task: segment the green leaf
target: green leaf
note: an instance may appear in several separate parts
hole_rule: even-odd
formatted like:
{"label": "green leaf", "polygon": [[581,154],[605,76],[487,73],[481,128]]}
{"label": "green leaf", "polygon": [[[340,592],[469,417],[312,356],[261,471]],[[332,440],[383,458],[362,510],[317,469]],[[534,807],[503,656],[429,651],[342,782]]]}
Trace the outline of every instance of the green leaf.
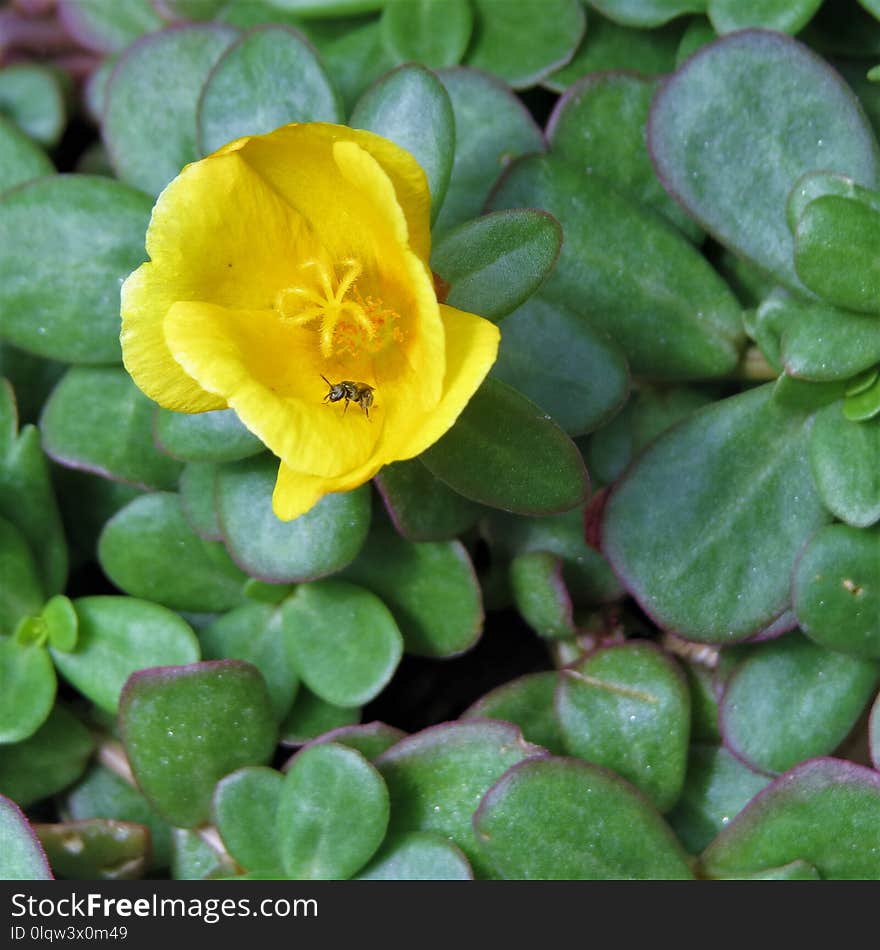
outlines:
{"label": "green leaf", "polygon": [[519,727],[525,740],[556,754],[564,754],[563,736],[554,709],[554,697],[558,676],[554,670],[527,675],[511,680],[482,697],[461,714],[461,719],[486,719],[503,720]]}
{"label": "green leaf", "polygon": [[464,68],[452,68],[437,73],[450,98],[455,122],[455,152],[451,177],[443,205],[434,227],[435,240],[455,226],[472,219],[480,213],[492,187],[504,167],[520,155],[544,150],[545,146],[542,135],[529,112],[504,84],[478,71]]}
{"label": "green leaf", "polygon": [[246,597],[261,604],[276,606],[288,597],[295,588],[295,584],[273,584],[250,578],[245,584],[243,589]]}
{"label": "green leaf", "polygon": [[[33,426],[25,426],[18,435],[14,395],[5,381],[0,381],[0,515],[19,531],[29,547],[46,594],[51,595],[61,590],[66,582],[68,567],[68,554],[59,510],[50,476],[48,461],[42,449],[40,432]],[[10,582],[6,587],[7,596],[15,590]],[[32,585],[25,583],[24,591],[30,590]]]}
{"label": "green leaf", "polygon": [[144,825],[104,818],[93,818],[80,821],[65,821],[49,824],[34,824],[40,841],[53,868],[62,879],[87,880],[131,880],[143,877],[149,862],[150,832]]}
{"label": "green leaf", "polygon": [[54,174],[55,167],[40,147],[34,143],[10,121],[0,115],[0,193],[7,190],[36,179]]}
{"label": "green leaf", "polygon": [[691,738],[693,742],[704,742],[717,743],[721,739],[718,724],[718,691],[712,670],[698,661],[682,663],[690,690],[692,715],[691,728]]}
{"label": "green leaf", "polygon": [[540,751],[524,741],[518,729],[506,723],[473,720],[436,726],[401,740],[375,761],[387,784],[392,808],[389,835],[418,831],[433,831],[449,839],[464,852],[478,877],[492,875],[492,868],[482,855],[472,827],[472,816],[485,792],[508,768]]}
{"label": "green leaf", "polygon": [[240,659],[252,664],[263,674],[277,720],[282,720],[290,711],[299,686],[296,670],[289,660],[283,634],[281,611],[266,603],[247,603],[219,617],[205,627],[199,634],[204,658],[213,660],[226,659]]}
{"label": "green leaf", "polygon": [[341,95],[346,114],[350,113],[358,99],[369,85],[397,64],[385,46],[379,21],[374,19],[358,27],[344,31],[323,41],[317,40],[323,62],[333,83]]}
{"label": "green leaf", "polygon": [[[880,90],[877,86],[877,76],[871,77],[872,65],[877,62],[877,52],[870,52],[866,54],[868,61],[863,58],[848,58],[861,55],[856,48],[858,45],[877,46],[876,41],[880,35],[880,21],[871,17],[868,29],[861,32],[857,38],[849,44],[849,48],[841,55],[829,54],[835,67],[841,74],[857,96],[876,134],[880,128]],[[859,12],[856,7],[849,17],[839,18],[858,31]],[[815,30],[809,27],[803,34],[805,39],[812,37],[809,42],[821,43]]]}
{"label": "green leaf", "polygon": [[199,462],[191,462],[186,464],[180,478],[179,487],[182,509],[188,523],[195,533],[204,540],[213,541],[220,541],[223,537],[216,510],[215,492],[217,468],[213,463]]}
{"label": "green leaf", "polygon": [[83,561],[94,560],[98,537],[106,522],[118,511],[131,501],[144,494],[139,489],[84,472],[65,468],[57,468],[54,473],[54,482],[58,490],[60,506],[65,513],[65,529],[69,537],[73,555]]}
{"label": "green leaf", "polygon": [[803,861],[796,860],[780,867],[750,874],[733,875],[729,878],[720,878],[724,880],[817,880],[822,879],[814,866]]}
{"label": "green leaf", "polygon": [[224,777],[215,788],[213,799],[214,822],[228,851],[241,866],[249,870],[278,871],[280,876],[280,861],[276,823],[278,808],[283,782],[282,774],[272,769],[260,766],[250,766],[238,770]]}
{"label": "green leaf", "polygon": [[155,427],[155,438],[160,449],[170,456],[184,461],[221,463],[235,461],[253,456],[264,451],[263,443],[245,427],[233,410],[217,410],[195,414],[179,413],[159,407],[156,412]]}
{"label": "green leaf", "polygon": [[235,874],[237,869],[233,861],[225,852],[219,842],[196,831],[175,827],[172,831],[172,850],[171,877],[175,880],[200,880],[222,878]]}
{"label": "green leaf", "polygon": [[693,745],[690,751],[687,774],[681,796],[667,818],[676,834],[689,852],[697,854],[770,782],[769,778],[754,771],[721,746]]}
{"label": "green leaf", "polygon": [[[90,74],[83,86],[83,106],[88,117],[97,125],[101,125],[106,102],[106,90],[113,71],[118,61],[118,55],[112,55],[106,57]],[[104,143],[101,141],[94,144],[99,145],[112,175],[112,170]]]}
{"label": "green leaf", "polygon": [[52,880],[53,876],[45,854],[37,836],[29,824],[26,817],[15,803],[4,796],[0,796],[0,880]]}
{"label": "green leaf", "polygon": [[720,707],[721,726],[726,745],[740,758],[760,770],[771,773],[780,773],[804,760],[831,752],[843,741],[874,694],[880,675],[880,667],[870,661],[828,650],[796,634],[790,634],[780,639],[761,644],[737,667],[727,683]]}
{"label": "green leaf", "polygon": [[[717,258],[717,267],[737,296],[745,306],[756,307],[774,291],[785,293],[767,273],[754,264],[737,255],[726,248],[722,248]],[[743,311],[743,319],[746,323],[750,315],[749,311]]]}
{"label": "green leaf", "polygon": [[46,644],[47,634],[45,625],[40,616],[30,616],[22,619],[16,628],[13,637],[14,642],[21,646],[32,646],[44,647]]}
{"label": "green leaf", "polygon": [[831,404],[816,415],[810,438],[810,460],[817,488],[824,504],[837,518],[855,527],[865,527],[880,520],[880,474],[876,461],[880,456],[880,420],[875,419],[862,422],[851,422],[844,418],[839,404]]}
{"label": "green leaf", "polygon": [[555,423],[534,404],[506,384],[490,378],[481,385],[451,430],[420,456],[430,471],[456,491],[477,502],[524,514],[546,514],[570,509],[582,502],[589,491],[589,480],[582,459],[575,445]]}
{"label": "green leaf", "polygon": [[604,511],[603,549],[622,581],[657,623],[688,638],[725,645],[754,635],[779,617],[789,606],[791,569],[802,544],[828,519],[815,492],[807,457],[808,415],[775,404],[769,384],[704,408],[659,438],[631,467],[613,491]]}
{"label": "green leaf", "polygon": [[683,62],[701,48],[717,39],[717,33],[708,20],[701,17],[693,17],[687,25],[681,39],[676,56],[675,67],[681,66]]}
{"label": "green leaf", "polygon": [[56,595],[47,602],[42,611],[40,617],[46,628],[48,645],[58,650],[69,652],[73,651],[76,647],[79,634],[79,621],[73,603],[65,595]]}
{"label": "green leaf", "polygon": [[579,435],[593,430],[614,414],[625,400],[629,387],[629,371],[626,359],[618,346],[602,331],[594,328],[584,316],[560,303],[550,303],[539,292],[505,319],[498,358],[491,371],[492,375],[516,389],[546,411],[569,435]]}
{"label": "green leaf", "polygon": [[59,464],[88,471],[146,489],[174,489],[183,466],[155,449],[152,438],[152,426],[155,404],[137,388],[122,367],[72,367],[61,379],[44,407],[40,422],[45,450]]}
{"label": "green leaf", "polygon": [[[845,525],[834,524],[825,527],[812,538],[798,561],[793,580],[793,603],[799,624],[804,633],[823,647],[858,657],[880,659],[880,527],[859,529]],[[856,692],[851,698],[856,702]]]}
{"label": "green leaf", "polygon": [[546,552],[561,559],[561,579],[565,586],[567,596],[574,607],[589,607],[618,600],[622,597],[623,591],[601,554],[587,544],[584,531],[585,510],[580,508],[558,515],[535,518],[524,518],[493,514],[484,524],[484,533],[494,554],[503,559],[514,558],[530,553]]}
{"label": "green leaf", "polygon": [[725,827],[702,855],[701,863],[706,874],[713,877],[723,877],[775,868],[800,860],[814,865],[824,879],[876,879],[880,873],[880,775],[874,771],[836,759],[819,759],[802,763],[779,778]]}
{"label": "green leaf", "polygon": [[707,12],[712,24],[718,33],[726,33],[753,27],[795,34],[801,30],[821,6],[823,0],[707,0]]}
{"label": "green leaf", "polygon": [[542,637],[554,639],[564,639],[576,636],[578,631],[574,621],[572,603],[562,577],[563,559],[545,551],[531,551],[516,556],[511,562],[509,575],[510,587],[515,606],[526,622]]}
{"label": "green leaf", "polygon": [[491,199],[495,208],[526,206],[543,208],[556,216],[564,229],[565,241],[555,270],[542,289],[542,296],[584,315],[593,325],[609,334],[624,350],[635,372],[659,378],[704,378],[729,373],[737,362],[742,336],[739,305],[726,285],[694,246],[651,210],[627,198],[599,176],[585,174],[558,158],[535,156],[516,163]]}
{"label": "green leaf", "polygon": [[880,313],[880,258],[877,253],[880,242],[880,210],[861,201],[835,195],[824,195],[809,203],[799,218],[795,234],[794,262],[799,277],[808,288],[831,304],[847,309],[874,314]]}
{"label": "green leaf", "polygon": [[590,0],[590,5],[599,10],[603,15],[620,24],[633,27],[650,28],[656,27],[684,14],[705,12],[707,0]]}
{"label": "green leaf", "polygon": [[283,9],[284,0],[245,0],[224,0],[224,5],[213,18],[243,29],[269,24],[290,26],[300,30],[313,41],[313,37],[324,38],[328,36],[335,37],[351,29],[351,21],[327,19],[312,21],[300,16],[295,9]]}
{"label": "green leaf", "polygon": [[825,382],[806,381],[783,373],[773,385],[773,399],[780,407],[811,412],[837,402],[844,396],[847,385],[846,381],[840,380]]}
{"label": "green leaf", "polygon": [[787,223],[792,234],[796,235],[798,223],[810,204],[821,197],[834,196],[852,199],[876,210],[880,204],[880,193],[860,186],[847,176],[835,172],[813,171],[805,174],[796,182],[788,197],[786,208]]}
{"label": "green leaf", "polygon": [[255,667],[242,661],[226,660],[140,671],[128,680],[120,701],[120,722],[126,753],[139,787],[161,815],[178,827],[194,827],[208,820],[214,786],[220,778],[245,765],[261,765],[270,759],[275,748],[276,724],[265,682]]}
{"label": "green leaf", "polygon": [[189,625],[173,612],[159,605],[129,597],[104,596],[78,598],[74,603],[79,625],[79,634],[75,650],[67,653],[53,648],[51,652],[58,671],[85,696],[109,713],[116,714],[122,689],[131,673],[149,667],[180,665],[197,662],[200,657],[198,641]]}
{"label": "green leaf", "polygon": [[453,491],[444,483],[435,478],[418,459],[385,465],[374,481],[396,530],[409,541],[437,541],[454,539],[476,523],[483,508]]}
{"label": "green leaf", "polygon": [[298,32],[283,26],[264,26],[248,32],[226,50],[216,63],[206,81],[199,100],[197,120],[200,149],[206,154],[239,137],[266,133],[291,122],[341,122],[343,117],[339,98],[311,44]]}
{"label": "green leaf", "polygon": [[616,481],[635,457],[659,435],[710,402],[709,396],[698,390],[684,387],[658,388],[642,382],[630,401],[608,424],[593,434],[589,442],[585,456],[591,474],[606,484]]}
{"label": "green leaf", "polygon": [[375,595],[362,588],[334,579],[302,585],[282,606],[282,626],[290,662],[313,693],[336,706],[353,707],[361,706],[375,698],[387,684],[395,672],[403,651],[403,639],[391,613]]}
{"label": "green leaf", "polygon": [[543,78],[569,61],[577,48],[586,28],[586,19],[582,5],[576,0],[519,0],[515,5],[500,4],[495,0],[472,0],[475,15],[474,36],[467,53],[466,62],[469,66],[498,76],[517,90],[535,85]]}
{"label": "green leaf", "polygon": [[371,533],[360,555],[347,569],[344,575],[346,579],[371,591],[381,599],[391,612],[403,636],[405,652],[429,657],[448,657],[465,651],[474,644],[482,632],[483,614],[481,593],[468,553],[459,541],[410,543],[385,526],[377,526]]}
{"label": "green leaf", "polygon": [[0,576],[4,577],[0,591],[0,635],[12,635],[21,619],[39,613],[45,599],[45,595],[34,559],[24,538],[14,525],[0,517]]}
{"label": "green leaf", "polygon": [[280,742],[291,745],[299,745],[331,731],[361,722],[361,710],[357,708],[346,708],[335,706],[319,698],[304,686],[300,685],[289,713],[280,726]]}
{"label": "green leaf", "polygon": [[542,80],[542,85],[555,92],[563,92],[578,80],[590,74],[614,71],[631,71],[637,63],[639,73],[647,77],[671,72],[675,68],[676,54],[682,34],[682,22],[649,31],[622,26],[591,12],[587,33],[569,63]]}
{"label": "green leaf", "polygon": [[856,396],[872,389],[878,378],[880,378],[880,366],[876,366],[852,380],[846,381],[844,385],[844,392],[847,397]]}
{"label": "green leaf", "polygon": [[875,770],[880,771],[880,694],[873,704],[869,719],[869,754]]}
{"label": "green leaf", "polygon": [[271,0],[272,5],[284,13],[294,13],[303,19],[328,17],[342,17],[370,13],[379,10],[384,7],[388,0]]}
{"label": "green leaf", "polygon": [[380,880],[393,881],[416,880],[473,880],[473,873],[467,860],[459,848],[439,835],[427,832],[411,832],[394,837],[385,842],[369,864],[356,876],[356,880]]}
{"label": "green leaf", "polygon": [[0,640],[0,744],[18,743],[34,734],[47,719],[54,705],[57,683],[52,663],[45,648],[37,643],[21,644],[14,638],[3,636]]}
{"label": "green leaf", "polygon": [[0,114],[8,118],[33,140],[45,146],[53,146],[57,144],[64,129],[66,120],[65,94],[62,85],[62,74],[48,66],[37,63],[20,62],[0,68]]}
{"label": "green leaf", "polygon": [[78,363],[110,363],[119,361],[119,282],[144,260],[144,237],[151,209],[150,198],[114,180],[83,175],[41,178],[5,194],[0,203],[0,335],[12,344],[37,355]]}
{"label": "green leaf", "polygon": [[211,70],[236,37],[236,30],[221,24],[194,24],[179,26],[153,33],[127,49],[114,70],[107,89],[103,128],[103,136],[116,171],[123,180],[152,195],[157,195],[184,165],[201,157],[197,142],[197,109],[202,88]]}
{"label": "green leaf", "polygon": [[[232,562],[221,544],[202,540],[191,530],[184,517],[179,497],[173,493],[158,492],[136,498],[115,514],[105,525],[98,542],[98,557],[103,570],[116,586],[132,596],[154,601],[176,610],[207,612],[228,610],[242,602],[242,586],[247,578]],[[174,551],[173,560],[167,555]]]}
{"label": "green leaf", "polygon": [[165,19],[171,21],[204,20],[213,19],[229,0],[152,0],[156,8]]}
{"label": "green leaf", "polygon": [[850,421],[857,422],[866,422],[876,417],[880,412],[880,377],[876,377],[869,387],[851,395],[847,395],[844,400],[843,411],[844,417]]}
{"label": "green leaf", "polygon": [[[40,358],[0,341],[0,375],[4,376],[11,385],[14,392],[14,401],[18,407],[18,417],[21,425],[36,422],[49,393],[68,367],[64,363]],[[0,401],[5,402],[5,396],[0,396]],[[4,407],[2,411],[4,415],[7,411]]]}
{"label": "green leaf", "polygon": [[461,225],[446,235],[432,250],[431,266],[450,287],[445,301],[458,309],[478,314],[496,322],[524,303],[541,285],[553,269],[562,244],[562,231],[557,221],[549,214],[529,209],[493,213]]}
{"label": "green leaf", "polygon": [[[382,77],[364,93],[353,110],[349,124],[355,128],[366,129],[389,139],[409,152],[418,162],[426,174],[431,196],[432,221],[436,218],[444,200],[451,176],[456,138],[455,122],[449,96],[437,77],[421,65],[407,64]],[[391,5],[401,6],[400,0]]]}
{"label": "green leaf", "polygon": [[686,856],[666,824],[648,803],[626,783],[604,770],[572,759],[544,756],[530,760],[508,770],[484,797],[474,818],[475,832],[483,854],[499,877],[510,879],[575,880],[644,879],[692,879]]}
{"label": "green leaf", "polygon": [[169,867],[171,859],[171,830],[167,822],[158,816],[140,792],[130,784],[103,766],[95,765],[67,796],[65,802],[65,812],[71,819],[108,818],[144,825],[150,829],[151,855],[151,868],[164,869]]}
{"label": "green leaf", "polygon": [[3,748],[0,758],[0,795],[8,796],[22,808],[27,808],[34,803],[58,793],[71,784],[82,774],[93,751],[94,742],[90,731],[76,718],[62,706],[56,705],[46,720],[35,733],[23,741]]}
{"label": "green leaf", "polygon": [[599,650],[577,665],[562,672],[556,692],[556,706],[565,745],[569,753],[594,764],[607,767],[639,788],[662,813],[672,807],[680,795],[685,776],[690,724],[690,696],[683,676],[670,659],[650,642],[629,641],[626,645]]}
{"label": "green leaf", "polygon": [[59,7],[59,15],[67,31],[82,45],[89,49],[104,53],[120,52],[142,35],[160,29],[164,23],[148,0],[126,0],[122,2],[108,3],[104,0],[65,0]]}
{"label": "green leaf", "polygon": [[347,879],[357,872],[373,855],[384,838],[389,818],[389,793],[379,772],[357,751],[334,743],[326,743],[305,748],[293,760],[284,778],[278,805],[276,836],[283,866],[289,877],[300,880]]}
{"label": "green leaf", "polygon": [[[771,294],[759,307],[756,314],[759,334],[770,334],[770,345],[778,350],[778,357],[789,375],[818,382],[846,379],[880,362],[880,321],[873,317],[841,310],[820,302],[811,303],[798,300],[782,291]],[[759,345],[767,352],[767,340],[759,338]]]}
{"label": "green leaf", "polygon": [[693,241],[701,241],[704,233],[682,210],[663,188],[651,164],[645,141],[645,127],[650,105],[658,85],[657,80],[621,73],[589,75],[570,88],[558,102],[548,121],[547,132],[551,155],[561,158],[587,174],[597,174],[636,201],[652,207]]}
{"label": "green leaf", "polygon": [[329,494],[305,514],[290,522],[280,521],[273,512],[271,501],[277,473],[278,460],[271,456],[265,456],[225,466],[218,471],[216,497],[220,525],[232,558],[252,576],[271,583],[312,580],[340,570],[357,556],[367,534],[370,522],[370,495],[367,487],[344,493]]}
{"label": "green leaf", "polygon": [[100,142],[96,142],[85,150],[80,156],[73,171],[80,174],[104,176],[110,178],[115,177],[106,148]]}
{"label": "green leaf", "polygon": [[854,96],[831,68],[799,43],[780,34],[760,31],[744,31],[723,38],[702,49],[676,72],[655,97],[648,126],[648,145],[663,184],[706,229],[731,249],[794,289],[803,290],[793,265],[793,242],[785,219],[786,198],[797,180],[806,172],[821,168],[845,174],[864,184],[875,184],[878,172],[878,153],[873,134]]}
{"label": "green leaf", "polygon": [[432,69],[456,65],[462,59],[471,37],[474,16],[469,0],[388,0],[380,20],[383,41],[390,52],[399,62],[419,62]]}
{"label": "green leaf", "polygon": [[324,733],[311,741],[315,743],[332,742],[352,748],[359,752],[366,758],[372,761],[407,735],[401,730],[378,721],[374,721],[370,723],[342,726]]}

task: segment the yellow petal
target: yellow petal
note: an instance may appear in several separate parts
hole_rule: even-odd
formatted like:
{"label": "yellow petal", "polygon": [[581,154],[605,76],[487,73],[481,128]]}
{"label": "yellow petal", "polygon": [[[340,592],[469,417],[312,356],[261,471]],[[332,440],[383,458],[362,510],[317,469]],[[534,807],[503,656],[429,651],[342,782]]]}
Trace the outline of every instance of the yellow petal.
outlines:
{"label": "yellow petal", "polygon": [[433,411],[424,415],[409,413],[405,393],[389,392],[388,399],[393,408],[386,419],[386,440],[381,448],[388,461],[408,459],[418,455],[437,441],[454,423],[488,373],[496,359],[500,338],[499,327],[484,318],[441,304],[440,309],[446,332],[446,370],[441,401]]}
{"label": "yellow petal", "polygon": [[[334,142],[352,142],[364,149],[375,158],[393,185],[397,203],[405,215],[410,245],[423,261],[427,262],[430,254],[430,194],[425,173],[410,153],[388,140],[369,132],[326,123],[290,124],[264,136],[256,136],[230,144],[220,151],[232,149],[241,154],[289,200],[296,195],[291,205],[300,209],[309,220],[313,220],[308,203],[309,185],[325,178],[328,163],[332,164],[332,147]],[[346,196],[340,193],[338,198],[344,201]]]}
{"label": "yellow petal", "polygon": [[[402,208],[394,186],[382,196],[371,189],[372,179],[365,182],[344,179],[336,165],[333,146],[337,142],[346,142],[359,148],[348,128],[317,123],[286,126],[268,135],[252,137],[234,154],[243,158],[293,208],[312,224],[321,243],[335,260],[357,258],[370,271],[394,270],[401,251],[406,247],[399,240],[399,221]],[[409,242],[409,221],[404,212]],[[387,172],[381,171],[382,177],[390,182]]]}
{"label": "yellow petal", "polygon": [[145,393],[165,407],[186,412],[197,412],[224,407],[223,401],[206,393],[173,361],[165,343],[163,323],[169,308],[177,301],[200,300],[228,307],[255,309],[273,306],[278,290],[289,277],[293,264],[310,247],[308,229],[304,221],[235,153],[191,164],[161,193],[153,211],[145,245],[152,260],[140,268],[123,284],[121,305],[122,321],[121,341],[126,368]]}
{"label": "yellow petal", "polygon": [[273,500],[274,513],[282,520],[290,520],[305,513],[327,493],[352,490],[372,478],[384,464],[417,456],[440,438],[453,424],[494,363],[500,338],[499,327],[477,316],[441,304],[445,324],[447,345],[446,360],[447,370],[444,394],[440,404],[430,413],[415,412],[404,388],[401,392],[390,387],[384,396],[388,401],[388,412],[382,440],[376,447],[375,455],[358,468],[336,478],[323,478],[305,473],[284,463],[280,465]]}
{"label": "yellow petal", "polygon": [[123,360],[126,369],[143,392],[166,408],[181,412],[194,413],[226,408],[225,400],[215,394],[206,392],[173,358],[166,344],[162,327],[165,315],[175,301],[174,291],[153,264],[148,262],[142,265],[123,282],[121,294],[121,310],[123,317],[123,327],[121,336]]}
{"label": "yellow petal", "polygon": [[364,197],[373,202],[377,214],[384,215],[395,239],[400,245],[408,244],[408,227],[406,218],[398,201],[393,184],[377,160],[363,148],[353,141],[338,140],[332,144],[332,153],[335,164],[346,181],[362,192]]}
{"label": "yellow petal", "polygon": [[393,183],[398,201],[407,218],[410,245],[423,261],[428,262],[431,248],[431,234],[430,225],[431,199],[426,174],[412,154],[389,140],[369,131],[346,129],[352,140],[372,155],[380,164]]}
{"label": "yellow petal", "polygon": [[376,359],[375,378],[384,398],[390,391],[400,392],[400,386],[407,386],[405,398],[411,411],[422,412],[432,410],[441,398],[446,367],[446,332],[432,281],[415,255],[409,253],[402,262],[401,280],[406,281],[409,298],[402,320],[402,338],[397,345],[391,346]]}
{"label": "yellow petal", "polygon": [[283,462],[280,464],[272,501],[274,512],[279,519],[289,521],[306,513],[326,494],[353,490],[371,479],[378,471],[381,465],[378,461],[372,461],[347,475],[333,479],[310,475],[294,470]]}
{"label": "yellow petal", "polygon": [[300,471],[325,478],[346,475],[367,463],[373,457],[385,423],[385,413],[376,413],[370,419],[355,405],[330,404],[323,401],[328,389],[320,374],[324,371],[313,332],[281,320],[274,311],[229,310],[215,305],[195,302],[181,302],[172,306],[164,323],[168,348],[182,368],[206,391],[221,396],[245,424],[277,456]]}

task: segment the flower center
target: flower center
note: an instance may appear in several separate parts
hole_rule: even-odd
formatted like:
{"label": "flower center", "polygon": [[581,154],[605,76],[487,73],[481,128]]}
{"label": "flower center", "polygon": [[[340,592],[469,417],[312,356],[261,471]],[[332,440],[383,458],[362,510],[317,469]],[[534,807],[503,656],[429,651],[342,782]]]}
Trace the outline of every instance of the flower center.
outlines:
{"label": "flower center", "polygon": [[381,300],[370,295],[364,296],[356,285],[363,272],[362,265],[356,259],[350,258],[342,261],[341,277],[334,266],[319,259],[310,259],[300,266],[301,283],[283,289],[278,295],[275,308],[282,318],[300,326],[313,326],[318,334],[321,353],[326,359],[343,352],[356,356],[365,351],[374,355],[392,341],[402,341],[403,333],[399,326],[399,315],[393,310],[385,307]]}

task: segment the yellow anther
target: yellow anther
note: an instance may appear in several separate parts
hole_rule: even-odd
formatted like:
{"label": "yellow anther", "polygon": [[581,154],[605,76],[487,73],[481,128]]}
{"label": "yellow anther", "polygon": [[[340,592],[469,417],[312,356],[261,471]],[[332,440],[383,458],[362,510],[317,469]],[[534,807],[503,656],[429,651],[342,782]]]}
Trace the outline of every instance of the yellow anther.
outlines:
{"label": "yellow anther", "polygon": [[362,265],[353,257],[340,262],[344,269],[341,278],[337,279],[336,271],[321,259],[309,259],[300,266],[302,277],[311,276],[311,280],[283,289],[276,298],[276,309],[281,317],[298,326],[304,326],[319,321],[318,334],[320,350],[325,359],[332,357],[336,351],[343,350],[355,355],[363,348],[375,353],[391,339],[401,340],[401,331],[395,327],[392,332],[391,324],[399,319],[394,311],[382,307],[382,303],[371,296],[363,297],[355,286],[363,271]]}
{"label": "yellow anther", "polygon": [[341,281],[339,282],[336,293],[335,298],[340,304],[362,272],[362,268],[359,262],[353,259],[349,259],[343,262],[346,266],[346,270]]}

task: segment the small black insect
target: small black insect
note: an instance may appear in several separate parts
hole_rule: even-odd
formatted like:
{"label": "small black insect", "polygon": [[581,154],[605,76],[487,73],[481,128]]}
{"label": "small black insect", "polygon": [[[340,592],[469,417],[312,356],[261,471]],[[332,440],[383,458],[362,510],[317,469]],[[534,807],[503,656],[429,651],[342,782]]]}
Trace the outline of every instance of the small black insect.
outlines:
{"label": "small black insect", "polygon": [[365,415],[369,418],[369,410],[373,403],[374,387],[364,383],[346,380],[335,383],[331,382],[321,374],[321,378],[329,385],[329,390],[322,401],[337,402],[341,400],[345,400],[344,416],[350,402],[353,402],[361,407]]}

